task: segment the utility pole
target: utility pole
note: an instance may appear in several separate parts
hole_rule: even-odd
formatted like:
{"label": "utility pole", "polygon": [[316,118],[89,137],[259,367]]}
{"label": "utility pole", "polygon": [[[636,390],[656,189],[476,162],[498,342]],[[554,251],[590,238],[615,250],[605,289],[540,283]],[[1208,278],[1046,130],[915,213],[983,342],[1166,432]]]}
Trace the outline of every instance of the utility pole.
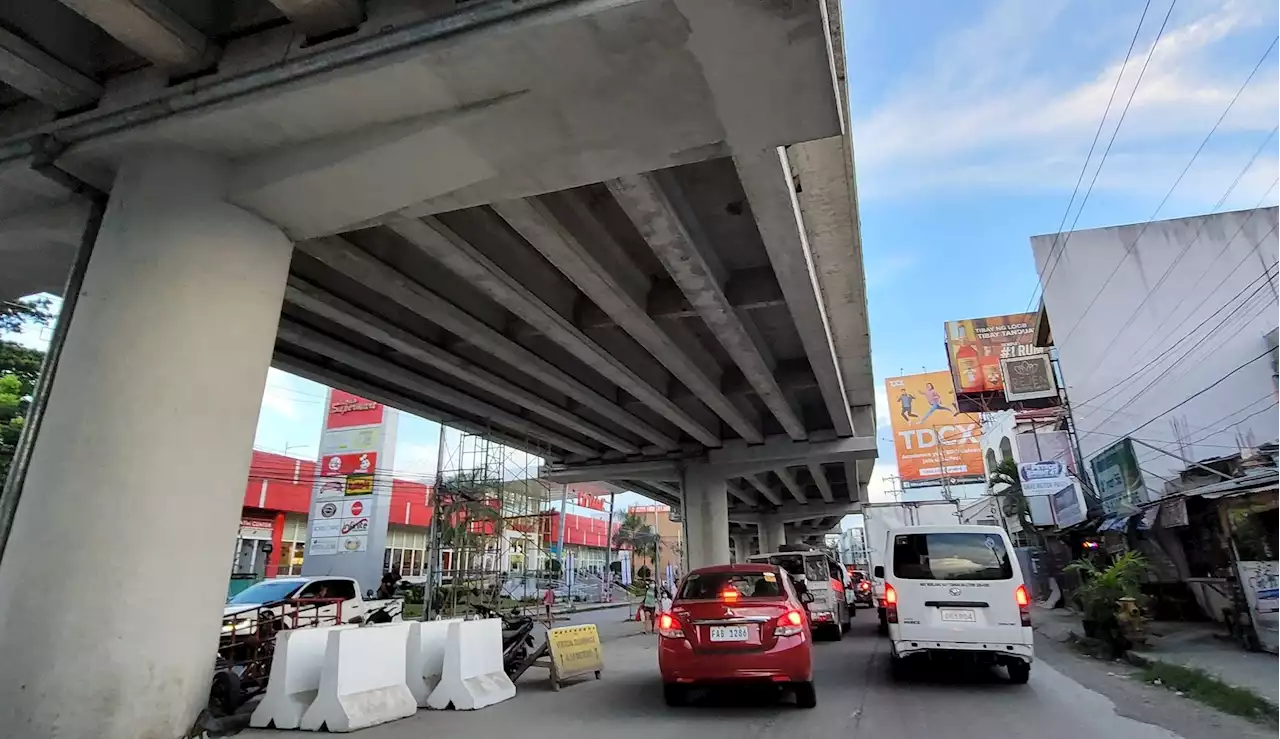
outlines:
{"label": "utility pole", "polygon": [[[557,545],[557,556],[560,566],[560,572],[561,578],[567,582],[567,574],[565,570],[566,559],[564,549],[564,542],[566,526],[567,512],[567,505],[568,485],[562,486],[562,493],[560,505],[560,510]],[[572,593],[570,593],[570,599],[572,599]]]}
{"label": "utility pole", "polygon": [[612,589],[612,571],[611,567],[613,554],[613,538],[612,525],[614,517],[614,510],[616,495],[616,491],[611,491],[610,500],[609,512],[606,532],[607,542],[604,584],[606,591],[604,595],[607,603],[611,601],[613,592]]}
{"label": "utility pole", "polygon": [[432,619],[435,594],[437,590],[436,581],[442,567],[442,556],[440,544],[440,531],[439,520],[441,515],[440,494],[443,484],[443,470],[445,435],[445,426],[440,423],[439,428],[435,482],[432,492],[432,516],[429,527],[428,539],[429,551],[426,585],[424,593],[424,605],[421,620],[428,621]]}

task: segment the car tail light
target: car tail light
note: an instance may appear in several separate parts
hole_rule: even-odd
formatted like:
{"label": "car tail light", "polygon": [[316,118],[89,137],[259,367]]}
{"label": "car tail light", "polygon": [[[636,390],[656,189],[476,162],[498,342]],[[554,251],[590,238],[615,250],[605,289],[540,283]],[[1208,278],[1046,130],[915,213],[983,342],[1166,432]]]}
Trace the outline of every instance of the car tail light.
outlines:
{"label": "car tail light", "polygon": [[867,591],[871,589],[870,583],[864,581],[859,583],[858,590]]}
{"label": "car tail light", "polygon": [[728,603],[736,603],[740,595],[736,589],[728,588],[721,592],[720,595],[721,600]]}
{"label": "car tail light", "polygon": [[1015,592],[1015,600],[1019,608],[1022,626],[1027,627],[1031,626],[1030,599],[1029,595],[1024,585],[1019,585]]}
{"label": "car tail light", "polygon": [[659,635],[664,638],[675,639],[681,639],[685,638],[682,625],[678,619],[667,613],[659,614],[657,625],[657,630]]}
{"label": "car tail light", "polygon": [[782,637],[798,635],[803,632],[804,616],[799,610],[790,610],[778,618],[774,631],[775,636]]}
{"label": "car tail light", "polygon": [[898,598],[896,590],[893,586],[886,583],[885,588],[884,598],[886,617],[887,623],[898,623]]}

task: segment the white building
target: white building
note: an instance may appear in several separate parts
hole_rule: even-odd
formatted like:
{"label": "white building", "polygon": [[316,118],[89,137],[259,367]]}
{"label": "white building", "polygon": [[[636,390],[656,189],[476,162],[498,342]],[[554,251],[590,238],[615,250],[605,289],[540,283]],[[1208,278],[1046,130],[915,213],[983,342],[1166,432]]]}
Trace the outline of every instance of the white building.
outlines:
{"label": "white building", "polygon": [[1190,459],[1218,456],[1276,438],[1275,348],[1266,337],[1277,328],[1277,208],[1261,209],[1033,237],[1031,243],[1044,292],[1040,339],[1050,338],[1056,347],[1085,463],[1127,436],[1135,441],[1133,448],[1148,500],[1160,496],[1164,478],[1172,478],[1187,464],[1152,447]]}

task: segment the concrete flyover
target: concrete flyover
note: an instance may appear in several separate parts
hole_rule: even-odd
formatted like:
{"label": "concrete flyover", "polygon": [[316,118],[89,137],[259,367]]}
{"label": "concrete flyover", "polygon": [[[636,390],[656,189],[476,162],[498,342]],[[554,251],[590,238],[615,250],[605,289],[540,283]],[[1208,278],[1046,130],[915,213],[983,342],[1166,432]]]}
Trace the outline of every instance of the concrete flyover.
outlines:
{"label": "concrete flyover", "polygon": [[[337,0],[28,0],[0,13],[0,300],[60,287],[83,239],[83,270],[55,381],[21,482],[22,504],[7,490],[0,570],[0,662],[32,666],[0,675],[0,720],[23,736],[168,737],[187,732],[206,689],[225,562],[268,364],[521,448],[546,459],[548,478],[611,481],[684,508],[690,565],[726,560],[754,527],[763,543],[818,536],[863,498],[876,448],[869,343],[838,2],[761,0],[486,0],[468,3]],[[184,511],[208,522],[207,532],[157,525],[146,545],[121,545],[112,532]],[[185,557],[180,594],[153,587],[171,571],[163,552]],[[186,463],[140,476],[142,449]],[[175,502],[168,480],[196,478],[200,496]],[[44,591],[53,572],[66,587],[37,603],[22,594]],[[140,611],[169,624],[159,635],[136,619]]]}

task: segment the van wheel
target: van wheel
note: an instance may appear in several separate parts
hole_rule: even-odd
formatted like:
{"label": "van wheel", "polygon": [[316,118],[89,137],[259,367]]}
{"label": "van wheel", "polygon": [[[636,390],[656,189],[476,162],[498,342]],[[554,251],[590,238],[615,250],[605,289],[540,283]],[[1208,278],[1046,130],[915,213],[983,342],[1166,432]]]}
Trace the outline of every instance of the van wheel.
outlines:
{"label": "van wheel", "polygon": [[887,617],[884,609],[878,609],[878,614],[879,620],[877,632],[883,636],[888,634],[888,626]]}
{"label": "van wheel", "polygon": [[1007,665],[1007,669],[1009,674],[1010,682],[1014,684],[1026,684],[1029,680],[1031,668],[1030,663],[1018,661]]}
{"label": "van wheel", "polygon": [[684,706],[687,701],[687,695],[684,686],[672,683],[664,683],[663,690],[663,694],[666,705],[674,707]]}
{"label": "van wheel", "polygon": [[841,641],[844,633],[844,629],[840,623],[834,623],[829,628],[829,639],[832,641]]}
{"label": "van wheel", "polygon": [[797,707],[804,709],[811,709],[816,707],[816,690],[813,682],[808,682],[795,683],[793,687]]}
{"label": "van wheel", "polygon": [[908,678],[909,674],[908,665],[905,659],[900,657],[890,656],[890,675],[892,680],[896,682],[903,682]]}

